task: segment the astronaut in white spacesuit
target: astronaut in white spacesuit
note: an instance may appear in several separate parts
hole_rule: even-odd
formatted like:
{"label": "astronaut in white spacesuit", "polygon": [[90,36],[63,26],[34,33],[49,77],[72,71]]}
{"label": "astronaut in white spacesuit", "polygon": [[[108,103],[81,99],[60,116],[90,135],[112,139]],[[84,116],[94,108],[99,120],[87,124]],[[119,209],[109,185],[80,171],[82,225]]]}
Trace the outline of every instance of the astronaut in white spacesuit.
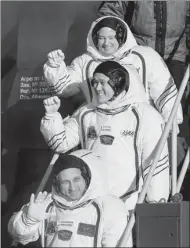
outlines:
{"label": "astronaut in white spacesuit", "polygon": [[[45,192],[40,192],[36,197],[32,194],[29,203],[23,206],[19,212],[13,214],[9,222],[8,227],[9,232],[14,240],[24,245],[37,240],[41,237],[41,243],[42,247],[116,247],[117,243],[121,236],[127,224],[129,214],[124,203],[115,196],[110,194],[108,184],[105,176],[104,167],[100,158],[91,152],[83,149],[74,152],[68,155],[62,154],[61,153],[53,168],[53,183],[51,195]],[[126,244],[126,247],[132,247],[132,237],[130,237]]]}

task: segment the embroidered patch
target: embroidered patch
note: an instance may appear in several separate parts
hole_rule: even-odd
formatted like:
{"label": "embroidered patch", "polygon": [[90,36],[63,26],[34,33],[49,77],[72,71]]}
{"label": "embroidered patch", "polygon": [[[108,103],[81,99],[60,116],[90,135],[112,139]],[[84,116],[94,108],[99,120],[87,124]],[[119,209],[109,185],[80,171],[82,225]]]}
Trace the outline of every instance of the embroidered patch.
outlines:
{"label": "embroidered patch", "polygon": [[57,223],[58,226],[61,226],[59,225],[63,226],[67,226],[71,227],[73,224],[73,222],[71,221],[58,220]]}
{"label": "embroidered patch", "polygon": [[52,221],[48,223],[46,230],[46,235],[50,235],[55,233],[55,229],[54,222]]}
{"label": "embroidered patch", "polygon": [[114,141],[114,137],[109,135],[101,135],[100,138],[101,143],[105,145],[112,145],[113,141]]}
{"label": "embroidered patch", "polygon": [[124,130],[125,131],[121,131],[121,136],[126,136],[124,137],[129,136],[134,136],[134,131]]}
{"label": "embroidered patch", "polygon": [[111,131],[111,126],[101,126],[101,131]]}
{"label": "embroidered patch", "polygon": [[67,230],[59,230],[58,233],[58,239],[65,241],[67,241],[71,239],[72,233],[71,231]]}
{"label": "embroidered patch", "polygon": [[94,126],[90,126],[88,129],[87,134],[87,139],[96,139],[97,138],[97,134]]}
{"label": "embroidered patch", "polygon": [[96,226],[94,225],[82,223],[79,223],[78,230],[77,229],[77,234],[86,236],[93,237],[95,236]]}

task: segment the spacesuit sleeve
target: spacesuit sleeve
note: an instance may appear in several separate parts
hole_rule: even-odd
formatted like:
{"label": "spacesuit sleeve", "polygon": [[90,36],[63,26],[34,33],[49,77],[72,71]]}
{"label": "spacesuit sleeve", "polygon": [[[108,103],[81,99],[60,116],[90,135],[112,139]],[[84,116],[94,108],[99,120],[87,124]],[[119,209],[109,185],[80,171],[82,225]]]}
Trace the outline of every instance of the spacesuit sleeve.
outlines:
{"label": "spacesuit sleeve", "polygon": [[40,131],[41,131],[46,142],[49,148],[58,153],[64,153],[70,150],[75,147],[80,143],[79,130],[79,125],[77,119],[78,112],[75,112],[72,117],[68,117],[64,119],[62,119],[61,113],[57,112],[53,114],[47,114],[42,118],[41,122]]}
{"label": "spacesuit sleeve", "polygon": [[51,67],[48,62],[45,63],[43,68],[44,74],[45,79],[49,86],[50,86],[51,92],[54,95],[61,95],[65,97],[69,97],[77,94],[80,93],[80,84],[82,81],[82,66],[83,68],[82,61],[82,56],[80,56],[73,60],[70,66],[66,66],[64,61],[63,60],[59,67]]}
{"label": "spacesuit sleeve", "polygon": [[15,241],[24,245],[28,244],[28,243],[36,241],[40,237],[41,227],[42,222],[37,222],[37,221],[27,217],[23,210],[25,208],[23,207],[20,211],[13,214],[8,223],[8,231],[14,240]]}
{"label": "spacesuit sleeve", "polygon": [[[145,56],[145,60],[147,75],[147,79],[148,85],[147,87],[149,91],[150,97],[153,101],[155,106],[161,115],[165,122],[165,124],[168,120],[174,104],[177,97],[178,91],[175,84],[173,79],[169,71],[167,66],[164,61],[158,53],[151,48],[147,48],[147,55]],[[180,104],[178,109],[177,112],[177,123],[180,124],[183,122],[183,116],[181,104]]]}

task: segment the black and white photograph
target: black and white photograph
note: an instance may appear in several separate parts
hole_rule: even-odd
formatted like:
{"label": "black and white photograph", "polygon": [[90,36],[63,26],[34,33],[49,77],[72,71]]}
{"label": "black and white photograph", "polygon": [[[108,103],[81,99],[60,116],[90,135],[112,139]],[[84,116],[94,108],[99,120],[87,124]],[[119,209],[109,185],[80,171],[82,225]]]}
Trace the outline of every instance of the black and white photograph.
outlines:
{"label": "black and white photograph", "polygon": [[164,247],[190,247],[190,55],[190,1],[177,0],[159,1],[146,0],[136,1],[28,1],[13,1],[3,0],[1,4],[1,248],[42,247],[125,247],[131,248]]}

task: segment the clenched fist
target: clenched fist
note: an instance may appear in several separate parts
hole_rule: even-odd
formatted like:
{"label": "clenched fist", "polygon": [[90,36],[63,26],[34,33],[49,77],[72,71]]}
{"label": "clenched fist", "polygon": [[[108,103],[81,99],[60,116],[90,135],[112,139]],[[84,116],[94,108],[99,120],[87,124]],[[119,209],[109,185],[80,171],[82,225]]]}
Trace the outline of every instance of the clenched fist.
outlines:
{"label": "clenched fist", "polygon": [[48,56],[48,62],[49,66],[55,68],[59,67],[62,62],[65,58],[65,56],[63,52],[59,49],[60,50],[55,50],[49,53],[48,52],[47,58]]}
{"label": "clenched fist", "polygon": [[45,110],[47,114],[51,114],[57,112],[60,107],[61,103],[60,99],[56,96],[54,96],[49,98],[48,98],[43,101],[43,105],[44,103]]}

